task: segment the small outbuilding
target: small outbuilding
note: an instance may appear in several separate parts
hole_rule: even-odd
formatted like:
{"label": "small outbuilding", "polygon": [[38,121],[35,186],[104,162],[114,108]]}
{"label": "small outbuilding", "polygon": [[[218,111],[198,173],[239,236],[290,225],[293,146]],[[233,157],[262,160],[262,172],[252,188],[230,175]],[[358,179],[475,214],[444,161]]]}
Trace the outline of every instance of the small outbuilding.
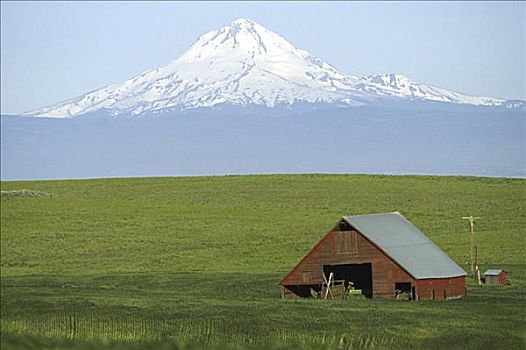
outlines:
{"label": "small outbuilding", "polygon": [[466,295],[466,272],[460,267],[410,222],[398,212],[343,217],[280,282],[282,298],[309,297],[318,297],[328,294],[327,287],[336,282],[344,289],[343,296],[358,292],[369,298],[379,298],[398,299],[401,294],[412,300],[438,300],[462,297]]}
{"label": "small outbuilding", "polygon": [[507,276],[507,272],[501,269],[488,269],[484,274],[485,280],[485,284],[500,284],[502,285],[507,283],[508,281]]}

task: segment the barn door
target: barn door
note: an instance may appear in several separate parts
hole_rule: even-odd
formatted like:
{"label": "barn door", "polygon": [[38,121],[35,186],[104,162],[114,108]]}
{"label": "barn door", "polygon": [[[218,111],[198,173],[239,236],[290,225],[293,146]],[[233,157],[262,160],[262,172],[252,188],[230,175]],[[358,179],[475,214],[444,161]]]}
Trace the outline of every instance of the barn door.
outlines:
{"label": "barn door", "polygon": [[373,295],[372,274],[372,263],[365,263],[363,264],[350,264],[328,265],[323,265],[323,272],[327,277],[332,271],[335,280],[345,280],[347,285],[351,284],[356,289],[362,290],[362,294],[371,299]]}

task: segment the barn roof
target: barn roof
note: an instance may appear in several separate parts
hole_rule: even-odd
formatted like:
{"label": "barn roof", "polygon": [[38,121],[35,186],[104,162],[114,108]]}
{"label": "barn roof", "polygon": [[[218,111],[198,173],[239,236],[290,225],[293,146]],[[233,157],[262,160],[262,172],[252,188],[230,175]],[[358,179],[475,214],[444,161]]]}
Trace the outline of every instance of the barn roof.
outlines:
{"label": "barn roof", "polygon": [[347,216],[342,218],[374,244],[416,279],[439,278],[448,278],[468,275],[465,271],[461,268],[417,228],[398,212],[388,213],[353,216]]}
{"label": "barn roof", "polygon": [[500,269],[489,269],[483,274],[486,276],[497,276],[504,270]]}

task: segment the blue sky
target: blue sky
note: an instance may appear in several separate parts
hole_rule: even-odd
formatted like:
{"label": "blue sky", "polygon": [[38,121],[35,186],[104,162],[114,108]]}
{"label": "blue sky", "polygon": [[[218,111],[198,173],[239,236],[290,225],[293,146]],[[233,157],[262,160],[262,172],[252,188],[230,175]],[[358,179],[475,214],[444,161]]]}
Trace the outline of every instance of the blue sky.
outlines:
{"label": "blue sky", "polygon": [[297,47],[305,49],[334,65],[339,70],[358,76],[377,73],[402,73],[414,80],[470,94],[507,98],[526,99],[525,84],[526,2],[133,2],[7,2],[1,1],[1,114],[18,113],[71,98],[100,87],[125,80],[145,70],[157,67],[177,58],[203,33],[223,26],[240,17],[250,18],[281,35]]}

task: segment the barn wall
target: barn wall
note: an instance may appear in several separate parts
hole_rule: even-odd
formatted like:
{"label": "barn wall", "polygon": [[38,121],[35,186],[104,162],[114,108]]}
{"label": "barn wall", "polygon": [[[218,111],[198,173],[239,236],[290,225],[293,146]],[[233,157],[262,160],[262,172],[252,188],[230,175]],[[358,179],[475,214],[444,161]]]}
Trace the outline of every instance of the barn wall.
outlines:
{"label": "barn wall", "polygon": [[[302,261],[298,265],[280,284],[283,286],[312,285],[321,285],[323,281],[322,273],[323,265],[352,264],[371,263],[372,267],[373,293],[373,297],[390,298],[395,298],[395,282],[410,282],[412,286],[416,285],[415,280],[406,272],[389,258],[375,246],[356,231],[339,231],[336,227],[324,237]],[[290,295],[285,292],[282,296]]]}
{"label": "barn wall", "polygon": [[460,277],[437,279],[416,280],[416,292],[419,300],[441,300],[453,298],[464,297],[466,294],[465,282],[466,278],[464,275]]}

